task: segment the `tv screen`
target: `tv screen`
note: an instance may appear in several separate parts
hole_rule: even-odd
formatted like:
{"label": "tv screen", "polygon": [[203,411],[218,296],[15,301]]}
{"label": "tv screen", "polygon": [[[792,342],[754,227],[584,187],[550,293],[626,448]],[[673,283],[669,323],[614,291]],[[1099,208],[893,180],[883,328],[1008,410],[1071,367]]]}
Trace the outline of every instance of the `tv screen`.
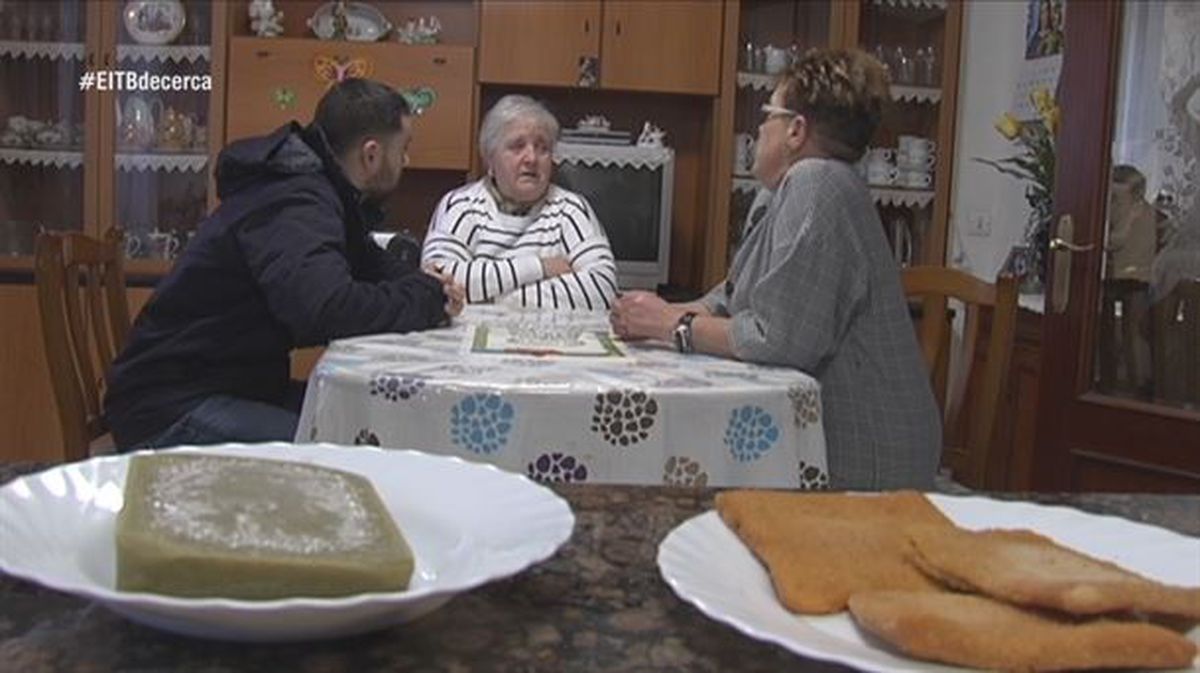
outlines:
{"label": "tv screen", "polygon": [[654,147],[592,145],[559,143],[556,149],[554,182],[565,188],[584,195],[595,211],[609,238],[616,262],[619,285],[630,288],[653,288],[668,281],[674,154],[670,148]]}
{"label": "tv screen", "polygon": [[554,181],[562,187],[583,194],[592,205],[609,238],[616,260],[657,262],[659,250],[659,224],[661,220],[661,203],[662,167],[652,169],[628,167],[616,168],[609,166],[564,163],[557,166]]}

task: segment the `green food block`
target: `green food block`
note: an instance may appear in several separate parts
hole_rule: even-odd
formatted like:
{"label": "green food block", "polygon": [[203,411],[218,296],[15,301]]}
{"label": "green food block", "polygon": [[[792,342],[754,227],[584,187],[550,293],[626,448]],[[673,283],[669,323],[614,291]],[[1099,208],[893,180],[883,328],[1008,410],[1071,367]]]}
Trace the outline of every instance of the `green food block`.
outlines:
{"label": "green food block", "polygon": [[197,454],[165,454],[132,457],[126,481],[124,503],[116,524],[117,588],[123,591],[155,593],[187,597],[217,597],[258,600],[292,597],[333,597],[407,589],[414,566],[414,555],[371,483],[361,476],[315,465],[287,461]]}

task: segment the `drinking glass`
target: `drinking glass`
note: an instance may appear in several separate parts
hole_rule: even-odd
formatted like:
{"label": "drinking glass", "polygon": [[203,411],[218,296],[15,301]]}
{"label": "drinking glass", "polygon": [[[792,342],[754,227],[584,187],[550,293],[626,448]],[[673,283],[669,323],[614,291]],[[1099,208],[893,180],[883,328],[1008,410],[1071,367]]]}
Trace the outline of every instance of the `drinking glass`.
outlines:
{"label": "drinking glass", "polygon": [[933,45],[918,49],[915,59],[916,63],[917,79],[919,84],[932,87],[938,84],[936,55]]}
{"label": "drinking glass", "polygon": [[905,51],[903,47],[897,46],[893,53],[894,78],[897,83],[902,84],[912,84],[914,80],[915,70],[913,59]]}

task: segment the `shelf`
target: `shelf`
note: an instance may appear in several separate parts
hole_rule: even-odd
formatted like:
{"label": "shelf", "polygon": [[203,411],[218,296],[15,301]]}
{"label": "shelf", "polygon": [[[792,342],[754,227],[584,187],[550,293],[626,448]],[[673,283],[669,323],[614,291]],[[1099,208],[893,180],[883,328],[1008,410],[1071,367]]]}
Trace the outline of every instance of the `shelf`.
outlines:
{"label": "shelf", "polygon": [[753,193],[757,191],[761,186],[758,180],[751,177],[745,177],[734,175],[732,184],[734,192]]}
{"label": "shelf", "polygon": [[931,10],[947,10],[947,0],[873,0],[873,4],[877,6]]}
{"label": "shelf", "polygon": [[906,102],[938,104],[941,99],[941,92],[940,88],[902,85],[892,85],[890,89],[891,95],[894,100]]}
{"label": "shelf", "polygon": [[206,45],[169,45],[163,46],[141,45],[117,45],[117,61],[147,62],[148,63],[156,61],[181,63],[185,62],[192,63],[202,60],[211,61],[211,48]]}
{"label": "shelf", "polygon": [[738,88],[748,88],[756,90],[769,92],[773,90],[778,79],[778,75],[750,72],[738,71],[736,78]]}
{"label": "shelf", "polygon": [[916,208],[924,208],[931,204],[935,196],[935,192],[931,190],[919,190],[896,188],[871,187],[870,190],[874,201],[878,204],[886,206],[900,206]]}
{"label": "shelf", "polygon": [[209,158],[207,154],[197,153],[119,153],[115,155],[117,169],[124,171],[156,171],[201,172],[205,169]]}
{"label": "shelf", "polygon": [[81,43],[43,42],[0,40],[0,57],[23,58],[43,58],[84,61],[85,56],[85,45]]}
{"label": "shelf", "polygon": [[81,167],[83,162],[83,151],[12,148],[0,148],[0,164],[42,166],[58,168],[68,168],[75,169]]}
{"label": "shelf", "polygon": [[557,163],[565,162],[590,166],[613,166],[654,169],[674,161],[674,151],[667,147],[655,147],[632,145],[596,145],[571,143],[560,140],[556,145],[553,159]]}

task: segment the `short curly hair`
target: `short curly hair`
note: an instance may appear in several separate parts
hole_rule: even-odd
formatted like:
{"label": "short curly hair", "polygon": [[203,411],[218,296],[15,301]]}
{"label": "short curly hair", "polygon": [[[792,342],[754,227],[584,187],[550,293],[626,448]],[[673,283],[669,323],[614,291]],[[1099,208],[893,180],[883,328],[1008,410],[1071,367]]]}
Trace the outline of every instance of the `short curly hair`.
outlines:
{"label": "short curly hair", "polygon": [[861,50],[815,49],[810,50],[780,78],[784,106],[803,115],[816,134],[818,143],[824,151],[833,157],[852,162],[861,158],[881,120],[884,103],[889,99],[889,79],[885,67],[875,58]]}

